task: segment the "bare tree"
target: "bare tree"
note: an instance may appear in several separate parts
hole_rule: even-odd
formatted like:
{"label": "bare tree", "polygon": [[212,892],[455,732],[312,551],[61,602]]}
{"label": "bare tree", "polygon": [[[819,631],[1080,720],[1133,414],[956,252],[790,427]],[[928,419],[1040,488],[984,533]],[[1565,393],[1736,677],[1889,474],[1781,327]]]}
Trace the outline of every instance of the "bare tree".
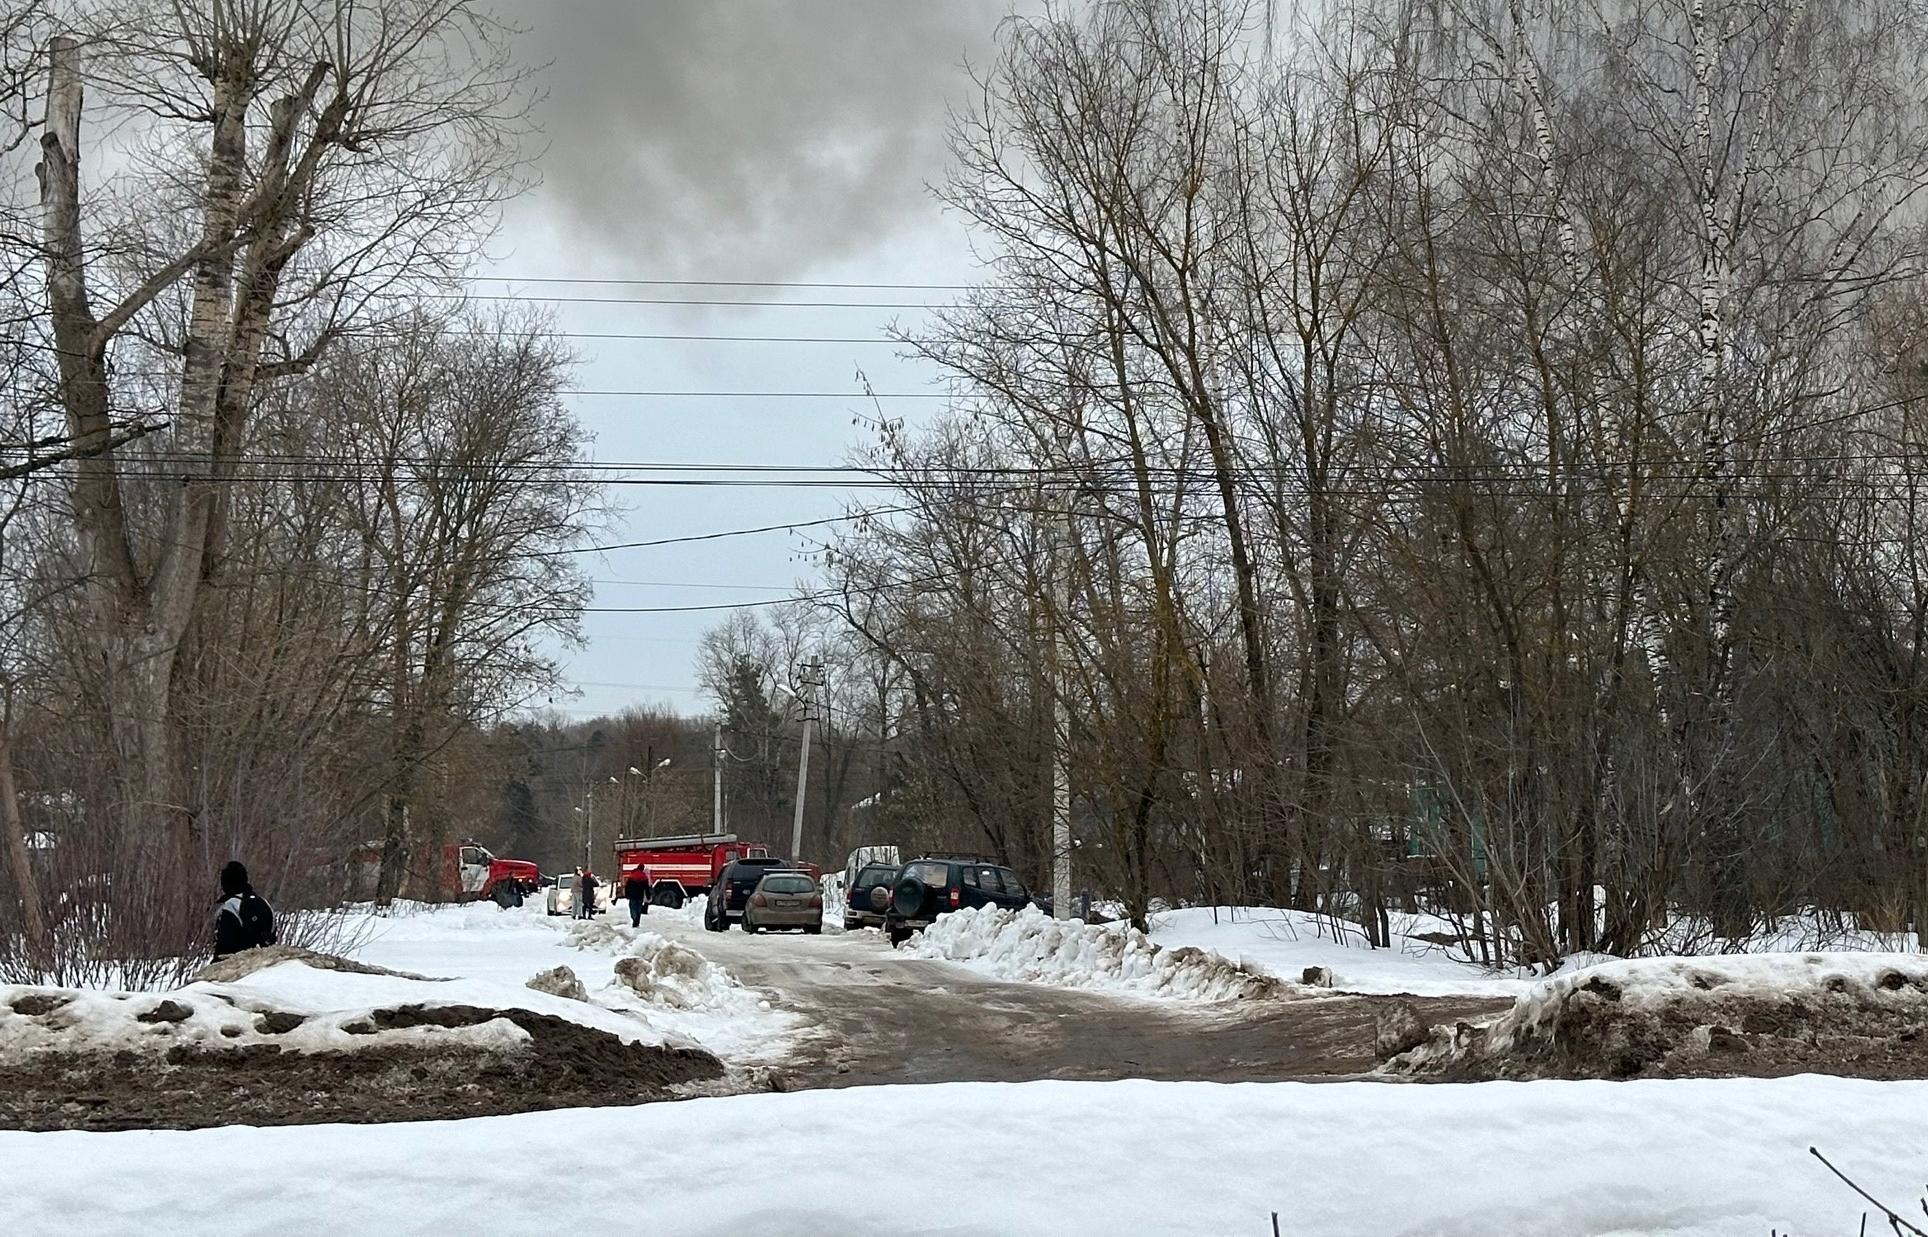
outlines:
{"label": "bare tree", "polygon": [[[386,292],[449,273],[468,251],[510,182],[521,82],[500,27],[467,0],[307,0],[270,4],[225,0],[198,7],[130,0],[81,6],[75,31],[50,40],[40,172],[42,277],[69,435],[85,454],[73,471],[73,519],[92,598],[92,656],[104,684],[124,807],[148,845],[174,865],[191,863],[197,848],[181,791],[173,717],[177,660],[229,519],[227,492],[245,457],[248,421],[265,388],[308,369],[343,331],[368,318]],[[129,415],[117,361],[159,365],[165,375],[150,387],[169,404],[167,451],[144,468],[111,444]],[[84,80],[94,84],[102,133],[126,123],[141,136],[111,180],[89,186],[81,142]]]}

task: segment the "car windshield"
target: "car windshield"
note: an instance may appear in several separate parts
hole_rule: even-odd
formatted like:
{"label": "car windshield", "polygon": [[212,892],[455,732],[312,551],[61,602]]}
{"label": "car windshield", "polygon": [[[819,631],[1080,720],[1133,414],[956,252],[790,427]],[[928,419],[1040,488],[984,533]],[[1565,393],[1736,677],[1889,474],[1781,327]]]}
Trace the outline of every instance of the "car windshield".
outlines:
{"label": "car windshield", "polygon": [[786,894],[807,893],[814,889],[813,883],[805,876],[782,876],[772,875],[764,879],[760,887],[765,892]]}

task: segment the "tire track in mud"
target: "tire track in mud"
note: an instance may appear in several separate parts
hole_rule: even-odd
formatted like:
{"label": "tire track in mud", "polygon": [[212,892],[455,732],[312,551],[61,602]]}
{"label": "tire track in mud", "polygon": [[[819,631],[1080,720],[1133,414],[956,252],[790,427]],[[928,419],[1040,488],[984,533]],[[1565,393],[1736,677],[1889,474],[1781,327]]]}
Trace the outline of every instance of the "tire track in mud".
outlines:
{"label": "tire track in mud", "polygon": [[1373,1068],[1376,1015],[1392,1001],[1410,1002],[1424,1019],[1446,1022],[1493,1013],[1511,1002],[1491,999],[1369,997],[1329,993],[1204,1005],[1187,1005],[991,979],[954,964],[901,957],[873,933],[803,937],[704,934],[688,943],[779,1004],[807,1016],[813,1024],[776,1068],[784,1089],[899,1083],[1141,1078],[1222,1081],[1267,1081],[1358,1076]]}

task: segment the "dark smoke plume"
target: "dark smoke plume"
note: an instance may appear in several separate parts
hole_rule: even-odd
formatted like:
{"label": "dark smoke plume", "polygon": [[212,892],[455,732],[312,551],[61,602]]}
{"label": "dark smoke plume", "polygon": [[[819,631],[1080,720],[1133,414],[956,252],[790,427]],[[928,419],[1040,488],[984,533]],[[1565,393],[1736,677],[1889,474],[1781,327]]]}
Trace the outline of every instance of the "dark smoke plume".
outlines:
{"label": "dark smoke plume", "polygon": [[960,65],[985,59],[1008,0],[500,0],[499,15],[528,31],[521,44],[527,59],[545,63],[540,205],[559,214],[564,229],[628,271],[686,276],[776,278],[874,244],[928,204],[923,184],[942,176],[946,107],[964,101],[970,85]]}

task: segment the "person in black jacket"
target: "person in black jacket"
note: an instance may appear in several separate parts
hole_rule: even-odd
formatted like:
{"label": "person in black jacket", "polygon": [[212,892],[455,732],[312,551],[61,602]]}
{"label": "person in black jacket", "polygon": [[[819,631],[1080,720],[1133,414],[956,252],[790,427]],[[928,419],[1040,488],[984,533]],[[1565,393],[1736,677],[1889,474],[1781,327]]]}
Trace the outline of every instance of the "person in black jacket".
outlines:
{"label": "person in black jacket", "polygon": [[581,880],[581,899],[582,917],[586,919],[593,918],[596,912],[595,903],[595,893],[598,883],[591,870],[584,869]]}
{"label": "person in black jacket", "polygon": [[238,861],[229,861],[220,872],[221,899],[216,914],[214,956],[217,960],[245,950],[276,943],[274,916],[268,903],[253,890],[246,867]]}
{"label": "person in black jacket", "polygon": [[623,883],[623,892],[628,904],[632,920],[632,927],[639,927],[640,918],[647,913],[649,887],[646,873],[643,868],[639,867],[632,871]]}

